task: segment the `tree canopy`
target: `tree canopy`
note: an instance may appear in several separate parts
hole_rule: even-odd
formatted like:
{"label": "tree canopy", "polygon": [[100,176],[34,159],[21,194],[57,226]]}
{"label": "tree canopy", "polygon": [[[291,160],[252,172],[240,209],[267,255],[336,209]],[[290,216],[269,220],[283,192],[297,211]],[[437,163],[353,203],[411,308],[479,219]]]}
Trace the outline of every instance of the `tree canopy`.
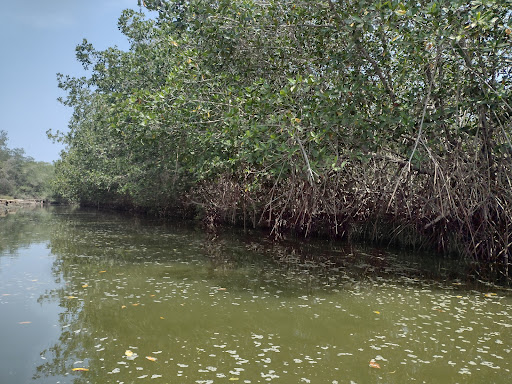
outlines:
{"label": "tree canopy", "polygon": [[59,138],[68,146],[57,166],[57,188],[64,197],[85,202],[110,202],[165,211],[184,205],[194,206],[211,221],[227,220],[269,227],[276,237],[290,230],[305,234],[322,232],[337,236],[369,235],[378,240],[422,241],[446,251],[455,251],[508,268],[511,255],[512,221],[511,167],[512,59],[511,2],[507,0],[443,1],[284,1],[280,0],[146,1],[140,4],[158,15],[152,18],[134,10],[125,10],[119,19],[119,27],[132,45],[126,53],[114,47],[100,52],[85,40],[76,49],[77,58],[90,73],[82,79],[59,75],[59,86],[68,93],[62,102],[74,109],[68,133]]}
{"label": "tree canopy", "polygon": [[53,176],[54,168],[52,164],[41,162],[37,162],[32,158],[26,156],[24,150],[18,148],[12,149],[8,148],[7,143],[8,137],[6,131],[0,130],[0,197],[29,198],[39,198],[44,199],[52,195],[52,191],[50,183]]}

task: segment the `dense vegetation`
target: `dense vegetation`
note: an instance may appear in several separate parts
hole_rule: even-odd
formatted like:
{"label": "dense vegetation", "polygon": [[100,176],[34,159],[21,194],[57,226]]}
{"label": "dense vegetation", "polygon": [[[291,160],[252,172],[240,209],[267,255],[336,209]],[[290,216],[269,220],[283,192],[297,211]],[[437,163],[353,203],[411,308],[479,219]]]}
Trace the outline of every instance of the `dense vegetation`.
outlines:
{"label": "dense vegetation", "polygon": [[115,48],[99,51],[86,41],[77,47],[77,58],[91,74],[85,79],[59,75],[59,86],[68,93],[63,103],[74,109],[68,133],[59,137],[69,148],[57,165],[57,187],[62,196],[85,203],[111,203],[167,212],[179,207],[194,207],[210,222],[227,221],[268,227],[277,238],[290,230],[304,235],[323,232],[338,237],[367,236],[379,241],[398,241],[411,245],[431,245],[443,252],[459,252],[509,274],[508,265],[512,258],[512,146],[510,140],[512,133],[512,41],[510,0],[440,1],[333,1],[232,0],[146,1],[141,4],[159,15],[151,19],[131,9],[122,13],[118,26],[132,44],[128,53]]}
{"label": "dense vegetation", "polygon": [[44,199],[52,195],[52,190],[50,182],[54,175],[54,166],[48,163],[35,161],[33,158],[25,156],[24,149],[9,149],[7,146],[8,135],[5,131],[0,130],[0,198],[17,198],[21,199],[32,198]]}

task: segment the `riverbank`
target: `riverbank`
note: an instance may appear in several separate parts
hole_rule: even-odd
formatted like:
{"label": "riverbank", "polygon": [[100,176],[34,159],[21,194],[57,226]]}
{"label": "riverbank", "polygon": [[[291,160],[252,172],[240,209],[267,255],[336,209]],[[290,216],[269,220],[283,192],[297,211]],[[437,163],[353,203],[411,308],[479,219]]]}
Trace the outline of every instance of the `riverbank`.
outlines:
{"label": "riverbank", "polygon": [[39,206],[41,207],[47,202],[43,199],[0,199],[0,216],[3,216],[13,212],[20,208],[29,207],[35,207]]}

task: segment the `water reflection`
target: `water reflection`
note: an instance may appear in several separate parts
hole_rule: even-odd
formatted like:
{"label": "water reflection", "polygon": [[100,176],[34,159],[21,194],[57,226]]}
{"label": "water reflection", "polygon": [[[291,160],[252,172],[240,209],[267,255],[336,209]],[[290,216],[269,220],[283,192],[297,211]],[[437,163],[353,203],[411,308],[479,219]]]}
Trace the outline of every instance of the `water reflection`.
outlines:
{"label": "water reflection", "polygon": [[45,241],[49,239],[50,232],[49,231],[50,226],[49,224],[53,219],[51,209],[31,208],[25,208],[0,217],[0,256],[8,254],[10,255],[15,254],[18,248],[28,246],[33,243]]}
{"label": "water reflection", "polygon": [[174,226],[160,222],[87,211],[55,213],[51,222],[50,251],[55,258],[52,271],[56,286],[42,294],[39,300],[43,308],[58,303],[59,338],[43,351],[34,377],[38,383],[57,377],[63,383],[130,383],[148,379],[158,382],[216,383],[234,381],[249,383],[351,383],[401,383],[415,380],[428,382],[509,383],[511,375],[512,301],[507,290],[480,291],[457,280],[445,280],[451,272],[450,265],[426,263],[421,259],[406,262],[403,256],[375,249],[323,244],[319,242],[272,244],[259,236],[228,233],[210,238],[200,230],[187,226]]}

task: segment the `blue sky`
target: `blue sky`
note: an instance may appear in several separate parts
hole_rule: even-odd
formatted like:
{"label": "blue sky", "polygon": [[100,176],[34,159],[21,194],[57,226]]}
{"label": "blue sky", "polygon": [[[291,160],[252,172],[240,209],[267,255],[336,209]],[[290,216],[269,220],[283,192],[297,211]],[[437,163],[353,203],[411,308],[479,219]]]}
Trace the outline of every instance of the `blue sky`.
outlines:
{"label": "blue sky", "polygon": [[47,129],[66,131],[71,110],[58,103],[56,99],[64,94],[57,86],[56,76],[58,72],[75,76],[84,75],[82,68],[75,58],[75,46],[85,38],[99,50],[116,45],[122,49],[128,49],[128,43],[117,28],[117,20],[123,9],[130,8],[138,9],[136,0],[14,0],[2,2],[0,14],[0,129],[8,133],[8,148],[23,148],[27,156],[32,156],[35,160],[51,162],[58,159],[62,146],[49,140],[46,136]]}

